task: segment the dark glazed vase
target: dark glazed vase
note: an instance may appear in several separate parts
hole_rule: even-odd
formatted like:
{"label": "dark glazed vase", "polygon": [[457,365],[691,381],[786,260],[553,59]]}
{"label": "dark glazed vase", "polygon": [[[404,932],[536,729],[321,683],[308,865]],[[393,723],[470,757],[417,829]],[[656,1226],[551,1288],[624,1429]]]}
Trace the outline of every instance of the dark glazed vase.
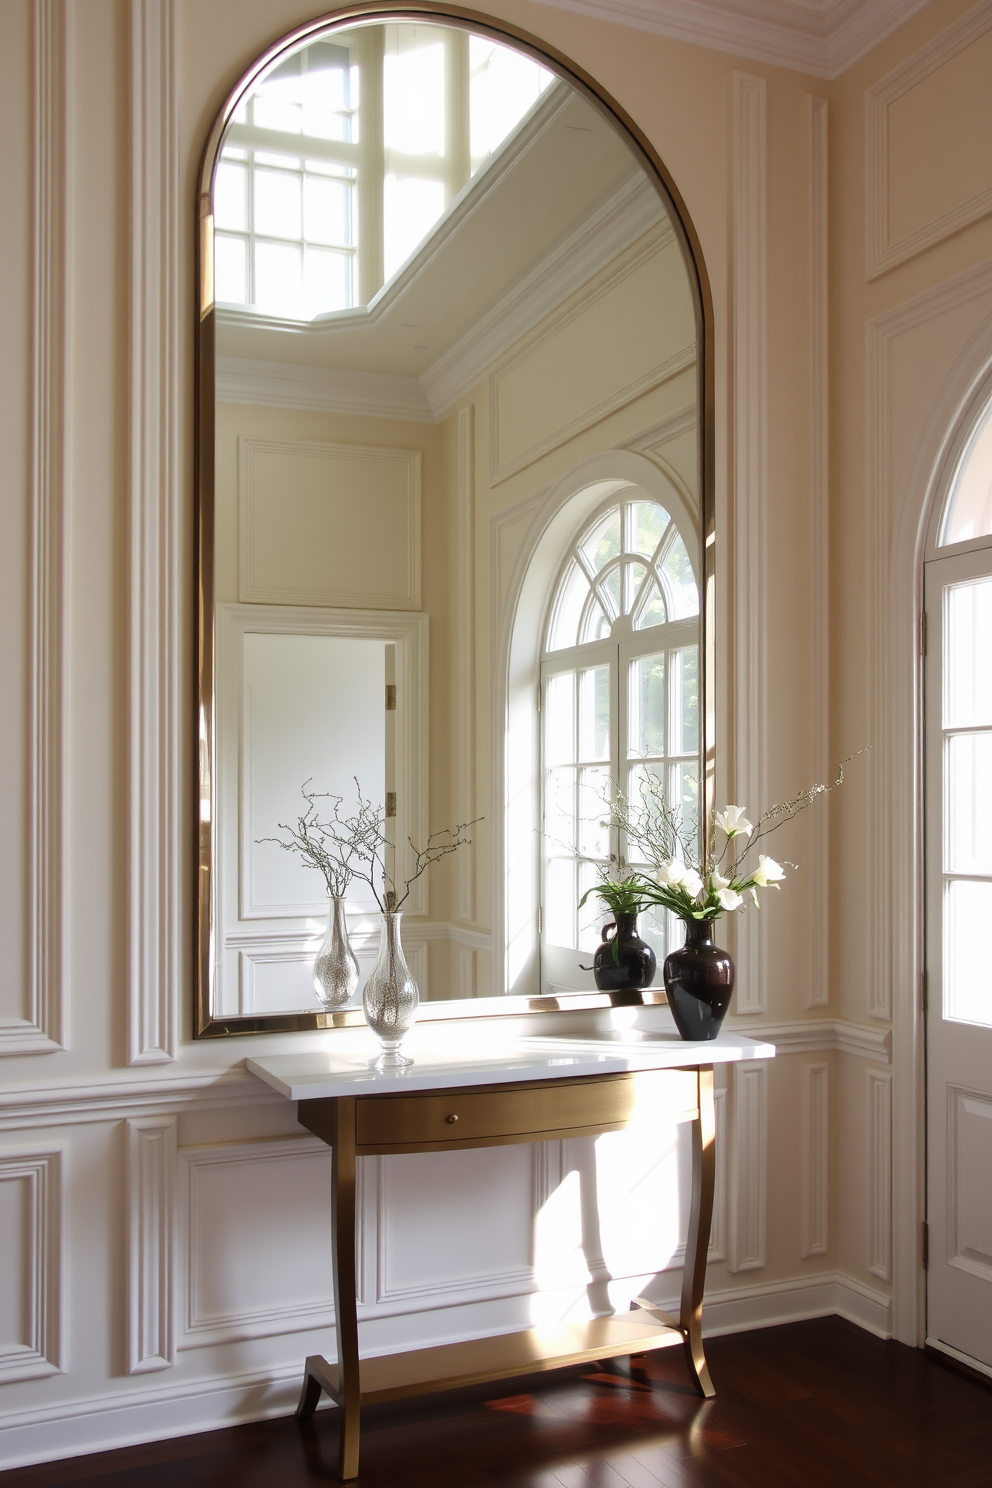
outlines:
{"label": "dark glazed vase", "polygon": [[668,1001],[680,1036],[685,1040],[702,1041],[716,1039],[732,998],[734,982],[734,964],[730,955],[713,944],[713,921],[685,920],[685,945],[669,953],[664,964],[664,978]]}
{"label": "dark glazed vase", "polygon": [[657,965],[654,950],[636,933],[637,914],[619,914],[602,928],[602,944],[595,951],[593,967],[597,989],[610,992],[649,987],[653,978]]}

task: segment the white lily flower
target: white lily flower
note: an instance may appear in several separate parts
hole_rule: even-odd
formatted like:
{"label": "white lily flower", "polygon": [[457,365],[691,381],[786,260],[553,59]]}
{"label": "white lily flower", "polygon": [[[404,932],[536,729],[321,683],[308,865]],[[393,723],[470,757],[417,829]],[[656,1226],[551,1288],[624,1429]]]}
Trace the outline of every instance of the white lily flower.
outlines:
{"label": "white lily flower", "polygon": [[753,882],[760,887],[765,887],[776,883],[784,879],[785,873],[780,864],[775,860],[764,855],[759,855],[759,863],[752,875]]}
{"label": "white lily flower", "polygon": [[728,888],[730,884],[730,879],[721,875],[719,871],[715,869],[710,873],[710,886],[715,891]]}
{"label": "white lily flower", "polygon": [[717,895],[718,901],[722,909],[726,911],[733,911],[739,908],[743,903],[742,896],[736,891],[726,888],[719,888]]}
{"label": "white lily flower", "polygon": [[676,887],[683,883],[687,869],[685,864],[677,857],[658,866],[656,873],[658,883],[664,887]]}
{"label": "white lily flower", "polygon": [[723,811],[716,814],[715,821],[717,826],[721,828],[729,839],[737,835],[744,835],[749,836],[753,829],[753,824],[748,821],[744,815],[745,808],[734,805],[728,805]]}
{"label": "white lily flower", "polygon": [[696,870],[689,868],[684,868],[681,884],[690,896],[699,896],[703,891],[703,880]]}

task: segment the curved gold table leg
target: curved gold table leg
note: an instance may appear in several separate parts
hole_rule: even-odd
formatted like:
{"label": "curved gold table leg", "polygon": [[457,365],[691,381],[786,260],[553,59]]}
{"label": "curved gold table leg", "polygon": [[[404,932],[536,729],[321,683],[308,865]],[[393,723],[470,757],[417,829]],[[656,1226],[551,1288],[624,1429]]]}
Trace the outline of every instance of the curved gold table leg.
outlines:
{"label": "curved gold table leg", "polygon": [[679,1319],[686,1361],[697,1388],[704,1398],[711,1398],[715,1393],[704,1355],[702,1336],[702,1304],[713,1207],[715,1175],[715,1117],[713,1067],[708,1066],[698,1069],[698,1116],[692,1126],[692,1192]]}

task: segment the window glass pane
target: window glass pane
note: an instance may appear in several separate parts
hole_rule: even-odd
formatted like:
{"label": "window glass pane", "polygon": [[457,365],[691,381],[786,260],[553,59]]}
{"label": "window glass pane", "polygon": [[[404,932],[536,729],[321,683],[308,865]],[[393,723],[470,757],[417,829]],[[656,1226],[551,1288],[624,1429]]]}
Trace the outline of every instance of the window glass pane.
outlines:
{"label": "window glass pane", "polygon": [[634,628],[640,630],[666,623],[668,619],[668,614],[663,597],[656,583],[652,582],[645,595],[635,619]]}
{"label": "window glass pane", "polygon": [[551,944],[567,948],[574,948],[576,943],[576,908],[578,896],[576,889],[576,861],[571,858],[552,857],[548,860],[546,872],[546,890],[544,912],[546,937]]}
{"label": "window glass pane", "polygon": [[256,169],[254,179],[254,226],[257,233],[279,238],[300,239],[302,235],[301,180],[300,174]]}
{"label": "window glass pane", "polygon": [[392,277],[425,237],[444,212],[444,187],[441,181],[398,177],[391,174],[386,176],[384,184],[384,267],[387,280]]}
{"label": "window glass pane", "polygon": [[423,27],[387,26],[383,75],[384,142],[386,149],[412,155],[443,156],[445,149],[445,46],[439,39],[426,43],[422,38],[430,33]]}
{"label": "window glass pane", "polygon": [[577,832],[579,853],[586,857],[605,861],[609,855],[609,828],[608,821],[610,790],[610,770],[597,766],[580,768],[578,786],[578,821]]}
{"label": "window glass pane", "polygon": [[593,599],[587,610],[582,626],[579,639],[583,643],[603,639],[610,636],[612,623],[597,600]]}
{"label": "window glass pane", "polygon": [[661,577],[663,589],[670,600],[672,618],[676,619],[692,617],[699,613],[699,600],[698,591],[685,545],[681,537],[675,534],[661,565]]}
{"label": "window glass pane", "polygon": [[673,651],[670,656],[670,679],[671,687],[670,710],[670,752],[675,754],[694,753],[698,747],[698,707],[699,699],[698,676],[698,647],[692,646]]}
{"label": "window glass pane", "polygon": [[631,614],[647,571],[646,565],[636,559],[625,562],[623,566],[623,614]]}
{"label": "window glass pane", "polygon": [[992,577],[944,586],[944,727],[965,727],[992,723],[992,648],[988,642],[992,632]]}
{"label": "window glass pane", "polygon": [[308,242],[320,244],[350,246],[352,242],[351,223],[351,204],[352,186],[346,182],[308,175],[304,181],[304,236]]}
{"label": "window glass pane", "polygon": [[[584,906],[577,911],[578,929],[578,948],[592,954],[601,942],[601,928],[612,917],[597,896],[591,895]],[[595,863],[583,861],[578,863],[576,902],[589,889],[595,886],[600,880],[600,874]]]}
{"label": "window glass pane", "polygon": [[612,620],[616,618],[621,612],[621,581],[619,568],[615,568],[600,581],[600,589]]}
{"label": "window glass pane", "polygon": [[553,79],[553,75],[530,58],[480,36],[471,36],[469,42],[470,88],[470,150],[474,169],[503,141]]}
{"label": "window glass pane", "polygon": [[576,760],[574,716],[576,673],[569,672],[548,678],[544,703],[545,741],[545,760],[548,767],[566,763],[572,763]]}
{"label": "window glass pane", "polygon": [[951,872],[970,874],[992,874],[992,733],[956,733],[945,740],[945,770],[944,775],[945,817],[944,869]]}
{"label": "window glass pane", "polygon": [[557,767],[548,771],[546,775],[545,828],[550,854],[574,853],[576,845],[576,791],[577,781],[575,769],[570,767]]}
{"label": "window glass pane", "polygon": [[610,670],[608,665],[585,669],[579,676],[579,758],[587,762],[609,760],[610,730]]}
{"label": "window glass pane", "polygon": [[631,661],[629,669],[628,726],[629,752],[633,757],[663,756],[666,752],[666,734],[665,721],[666,705],[665,678],[666,669],[664,652]]}
{"label": "window glass pane", "polygon": [[588,560],[593,571],[597,572],[621,552],[621,543],[620,512],[617,507],[603,516],[584,540],[581,546],[583,554]]}
{"label": "window glass pane", "polygon": [[352,255],[307,246],[305,253],[305,315],[310,318],[322,313],[348,308],[352,302],[351,284],[352,274]]}
{"label": "window glass pane", "polygon": [[236,304],[248,304],[247,252],[247,240],[218,234],[215,237],[215,293],[217,301]]}
{"label": "window glass pane", "polygon": [[252,122],[256,127],[290,133],[302,132],[303,112],[301,104],[281,94],[278,82],[268,82],[262,84],[252,100],[253,108]]}
{"label": "window glass pane", "polygon": [[667,924],[672,917],[660,906],[654,905],[647,908],[638,916],[637,929],[639,934],[654,950],[657,961],[656,974],[652,985],[663,985],[663,962],[672,944]]}
{"label": "window glass pane", "polygon": [[254,151],[254,162],[256,166],[262,166],[283,171],[288,170],[299,170],[301,163],[299,156],[279,153],[271,153],[259,151]]}
{"label": "window glass pane", "polygon": [[652,558],[670,522],[670,517],[666,510],[656,502],[632,502],[629,506],[630,535],[629,544],[631,550],[642,554],[648,558]]}
{"label": "window glass pane", "polygon": [[255,246],[255,304],[259,309],[292,317],[303,317],[302,276],[302,249],[300,245],[257,242]]}
{"label": "window glass pane", "polygon": [[578,563],[573,561],[560,588],[553,611],[548,649],[552,651],[571,647],[577,643],[577,634],[583,606],[589,592],[588,582]]}
{"label": "window glass pane", "polygon": [[698,763],[694,760],[675,764],[670,767],[669,800],[679,808],[684,829],[683,835],[689,835],[694,847],[698,833],[699,810]]}
{"label": "window glass pane", "polygon": [[988,926],[992,918],[992,882],[958,880],[945,883],[944,922],[944,1014],[947,1019],[992,1027],[992,979],[989,974],[988,957]]}
{"label": "window glass pane", "polygon": [[949,490],[944,518],[938,545],[948,545],[992,533],[992,402],[980,419],[963,452]]}
{"label": "window glass pane", "polygon": [[247,207],[247,167],[223,158],[217,170],[214,194],[214,210],[215,226],[220,229],[248,230]]}

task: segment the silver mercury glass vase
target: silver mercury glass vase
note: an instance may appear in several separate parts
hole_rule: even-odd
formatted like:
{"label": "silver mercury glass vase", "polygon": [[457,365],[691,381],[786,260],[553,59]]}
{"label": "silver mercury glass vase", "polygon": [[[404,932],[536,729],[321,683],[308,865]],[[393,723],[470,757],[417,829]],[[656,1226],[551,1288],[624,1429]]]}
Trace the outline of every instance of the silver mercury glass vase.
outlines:
{"label": "silver mercury glass vase", "polygon": [[359,978],[359,967],[348,938],[344,897],[328,896],[328,930],[315,957],[313,973],[313,988],[323,1007],[329,1010],[343,1008],[357,989]]}
{"label": "silver mercury glass vase", "polygon": [[419,991],[405,960],[400,937],[402,911],[387,911],[382,914],[382,929],[377,962],[364,987],[363,1004],[366,1020],[382,1046],[382,1053],[369,1061],[371,1068],[392,1068],[411,1065],[413,1061],[399,1052],[401,1042],[415,1021],[419,1002]]}

